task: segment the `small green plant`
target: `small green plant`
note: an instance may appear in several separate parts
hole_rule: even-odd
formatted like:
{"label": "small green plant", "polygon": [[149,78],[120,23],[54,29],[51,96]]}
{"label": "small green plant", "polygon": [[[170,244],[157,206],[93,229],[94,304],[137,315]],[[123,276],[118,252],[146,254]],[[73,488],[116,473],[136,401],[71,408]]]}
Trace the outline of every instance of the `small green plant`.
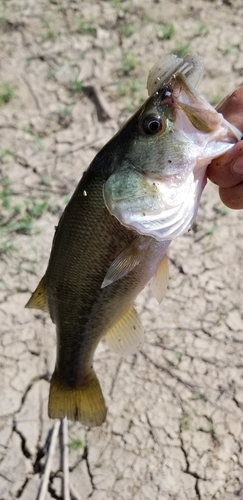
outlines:
{"label": "small green plant", "polygon": [[10,156],[12,157],[13,155],[13,153],[9,150],[8,149],[1,146],[0,147],[0,163],[2,162],[5,157]]}
{"label": "small green plant", "polygon": [[24,125],[23,131],[27,133],[32,136],[39,150],[41,150],[43,149],[43,145],[41,136],[35,131],[34,127],[30,124],[29,124],[25,126]]}
{"label": "small green plant", "polygon": [[71,115],[71,111],[72,111],[71,107],[67,106],[65,106],[65,107],[61,109],[60,114],[63,118],[65,118]]}
{"label": "small green plant", "polygon": [[216,439],[216,429],[214,425],[212,424],[211,423],[209,430],[210,434],[212,438],[212,439]]}
{"label": "small green plant", "polygon": [[174,351],[174,352],[178,365],[181,363],[182,357],[181,353],[176,350],[175,348]]}
{"label": "small green plant", "polygon": [[81,81],[76,77],[75,78],[71,84],[71,91],[74,93],[82,93],[83,91],[83,85]]}
{"label": "small green plant", "polygon": [[210,31],[209,28],[208,24],[204,21],[202,21],[199,26],[195,34],[195,36],[206,36],[209,32]]}
{"label": "small green plant", "polygon": [[160,27],[157,32],[157,38],[160,40],[169,40],[173,37],[175,33],[175,29],[173,25],[174,24],[165,24]]}
{"label": "small green plant", "polygon": [[120,27],[120,33],[126,37],[129,37],[133,35],[134,31],[134,29],[131,24],[124,24],[124,25]]}
{"label": "small green plant", "polygon": [[216,208],[216,212],[218,212],[221,216],[225,216],[228,215],[229,211],[229,210],[226,206],[222,205],[222,206]]}
{"label": "small green plant", "polygon": [[224,48],[222,49],[221,50],[221,51],[223,55],[227,55],[233,52],[234,50],[235,49],[240,50],[241,46],[241,44],[239,43],[233,43],[235,44],[230,44]]}
{"label": "small green plant", "polygon": [[207,229],[206,233],[204,234],[209,235],[210,235],[214,233],[218,228],[218,226],[216,225],[213,226]]}
{"label": "small green plant", "polygon": [[132,70],[137,66],[137,62],[135,56],[131,51],[130,53],[128,53],[123,57],[121,71],[122,75],[129,75]]}
{"label": "small green plant", "polygon": [[185,57],[186,54],[191,51],[190,47],[190,43],[186,43],[178,46],[174,49],[174,53],[179,57]]}
{"label": "small green plant", "polygon": [[9,82],[2,82],[0,85],[0,106],[3,106],[7,104],[11,101],[14,96],[14,90],[13,86],[11,86]]}
{"label": "small green plant", "polygon": [[212,106],[216,106],[221,100],[222,98],[219,94],[215,94],[215,95],[209,98],[209,101]]}
{"label": "small green plant", "polygon": [[85,444],[84,440],[77,438],[75,439],[74,439],[68,443],[69,448],[74,451],[77,451],[84,448]]}
{"label": "small green plant", "polygon": [[13,239],[9,238],[1,238],[1,229],[0,231],[0,255],[11,253],[16,250]]}
{"label": "small green plant", "polygon": [[189,430],[190,426],[190,419],[189,414],[185,413],[184,413],[180,421],[180,430],[181,432]]}
{"label": "small green plant", "polygon": [[54,40],[58,37],[59,33],[53,30],[52,26],[51,28],[51,23],[49,19],[45,18],[42,21],[43,27],[45,28],[46,32],[46,37],[51,40]]}
{"label": "small green plant", "polygon": [[116,85],[116,89],[119,96],[124,96],[128,95],[134,97],[143,87],[143,83],[140,81],[133,78],[132,78],[128,80],[130,81],[124,82],[118,82]]}
{"label": "small green plant", "polygon": [[133,8],[133,2],[128,0],[103,0],[105,1],[109,1],[113,7],[114,8],[118,8],[124,11],[124,12],[128,12],[132,10]]}
{"label": "small green plant", "polygon": [[84,34],[88,35],[91,34],[91,35],[95,33],[95,29],[94,24],[92,20],[87,21],[82,19],[81,18],[78,22],[78,31],[80,34]]}
{"label": "small green plant", "polygon": [[211,436],[214,441],[217,437],[216,428],[213,423],[210,423],[209,427],[207,428],[203,427],[199,427],[197,430],[201,432],[203,432],[211,435]]}
{"label": "small green plant", "polygon": [[136,79],[130,77],[129,79],[121,81],[116,84],[116,90],[119,97],[128,97],[125,106],[125,110],[130,113],[137,107],[141,105],[145,101],[146,95],[141,91],[144,87],[143,83]]}
{"label": "small green plant", "polygon": [[206,397],[205,393],[199,391],[197,395],[197,398],[205,402],[207,401],[207,397]]}
{"label": "small green plant", "polygon": [[[10,197],[11,197],[13,192],[11,187],[10,184],[9,178],[8,176],[4,176],[1,183],[2,189],[0,192],[0,201],[2,208],[7,209],[9,208],[10,204]],[[1,214],[0,216],[0,222],[1,220]]]}
{"label": "small green plant", "polygon": [[16,233],[29,234],[32,230],[34,221],[42,216],[46,211],[50,209],[47,197],[39,198],[35,198],[32,200],[25,201],[20,203],[14,204],[15,196],[11,187],[8,176],[4,176],[1,180],[0,203],[0,223],[1,251],[4,245],[9,248],[13,245],[11,242],[9,246],[10,234]]}
{"label": "small green plant", "polygon": [[72,112],[72,108],[68,106],[64,106],[58,113],[58,121],[61,126],[65,128],[71,124],[72,118],[71,114]]}
{"label": "small green plant", "polygon": [[101,468],[103,466],[103,462],[97,462],[95,465],[96,468]]}

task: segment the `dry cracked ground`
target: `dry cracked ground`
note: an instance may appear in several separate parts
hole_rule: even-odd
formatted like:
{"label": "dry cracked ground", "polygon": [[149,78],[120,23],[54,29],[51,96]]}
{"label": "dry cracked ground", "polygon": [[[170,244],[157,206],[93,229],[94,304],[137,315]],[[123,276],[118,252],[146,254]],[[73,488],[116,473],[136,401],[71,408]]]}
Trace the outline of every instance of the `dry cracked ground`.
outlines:
{"label": "dry cracked ground", "polygon": [[[191,51],[203,56],[206,74],[199,90],[214,105],[243,80],[243,0],[214,1],[102,0],[94,2],[86,0],[0,0],[0,225],[0,340],[1,344],[0,411],[0,500],[33,500],[38,498],[50,448],[54,422],[47,418],[47,402],[49,381],[55,363],[55,329],[48,316],[23,307],[45,270],[55,225],[76,184],[94,156],[146,96],[146,79],[148,71],[157,59],[170,52],[181,54]],[[69,434],[66,446],[61,433],[55,449],[45,499],[64,499],[62,484],[63,475],[62,460],[63,450],[69,450],[69,480],[72,500],[178,500],[243,499],[243,440],[242,417],[243,402],[242,361],[243,335],[242,315],[243,213],[228,210],[220,201],[216,187],[208,185],[203,196],[196,224],[191,232],[174,242],[170,250],[170,283],[166,298],[159,307],[147,288],[137,300],[146,332],[146,340],[142,350],[122,361],[102,343],[98,350],[95,363],[108,405],[107,421],[100,429],[87,429],[76,423],[69,423]]]}

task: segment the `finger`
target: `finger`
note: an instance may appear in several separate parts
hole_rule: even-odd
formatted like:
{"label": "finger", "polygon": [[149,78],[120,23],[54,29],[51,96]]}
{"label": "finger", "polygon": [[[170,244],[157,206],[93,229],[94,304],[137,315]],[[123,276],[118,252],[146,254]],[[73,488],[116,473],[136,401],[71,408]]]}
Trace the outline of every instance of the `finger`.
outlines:
{"label": "finger", "polygon": [[236,144],[226,153],[220,157],[212,161],[207,170],[207,174],[209,179],[214,183],[221,187],[227,188],[243,182],[243,141],[241,141]]}
{"label": "finger", "polygon": [[243,83],[229,95],[218,104],[216,108],[218,112],[222,113],[226,119],[237,127],[241,130],[243,130]]}
{"label": "finger", "polygon": [[222,201],[226,206],[232,209],[242,209],[243,207],[243,183],[241,183],[231,188],[226,188],[220,187],[219,190],[219,194]]}
{"label": "finger", "polygon": [[[237,184],[243,180],[241,173],[241,171],[243,176],[243,143],[242,141],[237,144],[221,157],[213,161],[208,168],[207,173],[211,181],[222,187],[230,187]],[[223,100],[217,107],[218,112],[222,113],[227,120],[243,130],[243,82],[237,89]]]}

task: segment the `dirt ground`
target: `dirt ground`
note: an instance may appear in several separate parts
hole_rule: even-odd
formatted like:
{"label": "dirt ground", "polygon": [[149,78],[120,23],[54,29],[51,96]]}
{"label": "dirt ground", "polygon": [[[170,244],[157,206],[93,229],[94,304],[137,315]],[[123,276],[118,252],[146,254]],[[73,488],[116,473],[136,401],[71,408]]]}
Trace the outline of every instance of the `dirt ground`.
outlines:
{"label": "dirt ground", "polygon": [[[54,230],[63,209],[82,174],[94,156],[146,96],[146,77],[155,61],[168,53],[197,52],[205,61],[205,75],[199,91],[214,105],[243,80],[243,0],[207,1],[113,0],[109,1],[71,0],[0,0],[0,225],[0,340],[1,344],[0,411],[0,500],[37,500],[45,466],[54,422],[47,418],[47,402],[49,383],[55,360],[55,329],[47,315],[23,307],[46,269]],[[202,500],[243,498],[243,444],[242,411],[243,407],[242,354],[243,340],[242,315],[243,213],[230,211],[220,202],[216,187],[207,184],[193,231],[175,241],[170,248],[170,283],[166,297],[159,307],[147,288],[138,299],[138,306],[146,332],[145,344],[137,354],[121,360],[102,343],[98,350],[95,362],[108,407],[107,422],[100,428],[90,430],[77,423],[69,423],[68,441],[71,500]],[[60,437],[54,454],[46,499],[63,499],[61,451],[63,441]]]}

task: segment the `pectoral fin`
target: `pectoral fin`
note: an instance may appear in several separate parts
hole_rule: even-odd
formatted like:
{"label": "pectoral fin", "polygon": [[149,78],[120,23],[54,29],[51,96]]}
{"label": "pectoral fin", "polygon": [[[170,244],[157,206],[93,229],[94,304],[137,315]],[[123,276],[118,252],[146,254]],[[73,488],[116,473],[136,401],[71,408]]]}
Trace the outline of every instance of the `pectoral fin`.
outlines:
{"label": "pectoral fin", "polygon": [[142,345],[144,338],[144,334],[143,330],[138,313],[132,305],[106,333],[105,338],[108,345],[114,352],[120,356],[125,356],[134,353],[138,347]]}
{"label": "pectoral fin", "polygon": [[150,284],[152,292],[155,298],[157,299],[158,303],[161,303],[166,293],[167,287],[168,286],[169,272],[168,259],[166,254],[160,262],[152,279]]}
{"label": "pectoral fin", "polygon": [[45,276],[43,276],[36,289],[31,296],[29,300],[25,306],[27,308],[39,309],[45,312],[49,312],[48,309],[46,294]]}
{"label": "pectoral fin", "polygon": [[143,256],[143,252],[149,247],[150,242],[147,237],[140,236],[133,241],[127,248],[120,253],[116,259],[112,262],[102,283],[101,288],[104,288],[116,281],[121,279],[133,270],[140,262]]}

